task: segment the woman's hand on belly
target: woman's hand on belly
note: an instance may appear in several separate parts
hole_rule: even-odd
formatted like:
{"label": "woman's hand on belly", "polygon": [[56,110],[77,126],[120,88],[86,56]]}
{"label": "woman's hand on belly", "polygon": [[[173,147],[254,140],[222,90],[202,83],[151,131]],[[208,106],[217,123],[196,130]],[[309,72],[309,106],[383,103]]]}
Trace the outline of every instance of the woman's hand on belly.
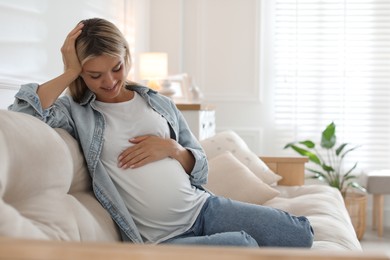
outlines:
{"label": "woman's hand on belly", "polygon": [[172,139],[167,139],[152,135],[144,135],[146,136],[141,136],[130,139],[129,142],[134,144],[127,148],[119,155],[118,160],[118,167],[125,169],[130,168],[137,168],[149,163],[169,157],[173,158],[180,162],[187,174],[190,174],[195,164],[195,159],[191,152],[184,148],[179,143]]}
{"label": "woman's hand on belly", "polygon": [[146,136],[141,136],[130,139],[129,142],[134,144],[127,148],[119,155],[118,160],[118,166],[123,169],[132,168],[137,168],[142,166],[151,162],[157,161],[165,158],[170,157],[174,158],[172,155],[174,154],[180,145],[175,141],[171,139],[167,139],[152,135],[144,135]]}
{"label": "woman's hand on belly", "polygon": [[118,166],[123,169],[132,168],[137,168],[154,161],[160,160],[169,156],[169,151],[171,148],[170,140],[159,137],[157,136],[148,135],[144,136],[141,136],[130,139],[129,142],[134,144],[127,148],[119,155],[118,160]]}

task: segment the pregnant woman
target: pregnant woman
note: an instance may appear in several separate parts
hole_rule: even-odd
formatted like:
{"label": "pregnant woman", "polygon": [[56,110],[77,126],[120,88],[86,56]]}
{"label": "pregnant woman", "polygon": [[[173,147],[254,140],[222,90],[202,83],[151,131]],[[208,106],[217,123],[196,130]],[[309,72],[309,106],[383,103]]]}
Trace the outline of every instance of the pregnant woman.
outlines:
{"label": "pregnant woman", "polygon": [[127,80],[128,73],[131,67],[131,60],[128,43],[115,25],[104,19],[95,18],[81,21],[67,36],[61,49],[65,71],[57,77],[43,84],[30,83],[22,86],[9,109],[30,114],[42,120],[52,127],[65,129],[80,143],[92,180],[93,191],[97,199],[110,214],[120,230],[124,241],[154,244],[163,243],[204,245],[311,247],[313,240],[312,228],[307,218],[295,216],[273,208],[243,203],[212,195],[205,191],[201,186],[207,182],[208,166],[205,154],[199,143],[189,129],[181,113],[170,99],[148,88]]}

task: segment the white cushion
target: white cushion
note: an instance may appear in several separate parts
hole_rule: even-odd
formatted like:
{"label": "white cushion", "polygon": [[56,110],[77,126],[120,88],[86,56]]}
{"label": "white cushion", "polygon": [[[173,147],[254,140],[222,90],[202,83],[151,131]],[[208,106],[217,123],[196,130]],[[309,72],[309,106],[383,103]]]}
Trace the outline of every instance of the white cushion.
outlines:
{"label": "white cushion", "polygon": [[201,141],[201,144],[209,160],[214,157],[221,154],[226,151],[230,151],[238,160],[246,166],[258,177],[264,182],[268,184],[274,184],[282,178],[273,172],[256,154],[251,151],[245,142],[238,134],[233,131],[224,131],[217,134]]}
{"label": "white cushion", "polygon": [[217,195],[236,200],[249,203],[262,204],[278,195],[279,191],[269,186],[260,179],[228,151],[214,157],[209,160],[209,173],[208,182],[204,187]]}
{"label": "white cushion", "polygon": [[63,203],[72,180],[72,163],[71,156],[63,140],[57,135],[55,131],[34,117],[19,113],[2,110],[0,114],[1,129],[0,154],[0,180],[1,198],[0,213],[0,235],[19,237],[39,238],[68,240],[77,238],[77,226],[74,220],[73,211]]}
{"label": "white cushion", "polygon": [[[4,110],[0,110],[0,232],[0,236],[8,236],[13,237],[80,241],[81,240],[119,240],[120,238],[115,226],[109,216],[96,200],[91,191],[89,177],[85,169],[79,165],[84,163],[77,142],[66,132],[61,133],[69,143],[69,147],[57,132],[41,121],[29,115]],[[72,182],[76,187],[71,189]],[[78,173],[75,169],[79,169]]]}
{"label": "white cushion", "polygon": [[299,216],[306,216],[311,222],[314,232],[314,243],[312,248],[318,250],[362,250],[361,246],[357,237],[348,213],[345,207],[343,199],[340,192],[335,188],[325,185],[304,185],[302,186],[277,186],[276,188],[280,191],[280,195],[264,203],[265,206],[269,206],[280,209]]}

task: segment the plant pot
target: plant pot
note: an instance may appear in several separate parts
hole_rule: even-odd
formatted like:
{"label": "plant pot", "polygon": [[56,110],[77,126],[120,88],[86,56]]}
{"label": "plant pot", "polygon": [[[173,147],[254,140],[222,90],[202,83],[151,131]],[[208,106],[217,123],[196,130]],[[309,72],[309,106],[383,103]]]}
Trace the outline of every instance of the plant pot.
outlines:
{"label": "plant pot", "polygon": [[344,196],[344,200],[346,208],[350,216],[352,224],[355,230],[358,239],[361,240],[363,237],[365,232],[366,224],[366,209],[367,199],[366,194],[350,192]]}

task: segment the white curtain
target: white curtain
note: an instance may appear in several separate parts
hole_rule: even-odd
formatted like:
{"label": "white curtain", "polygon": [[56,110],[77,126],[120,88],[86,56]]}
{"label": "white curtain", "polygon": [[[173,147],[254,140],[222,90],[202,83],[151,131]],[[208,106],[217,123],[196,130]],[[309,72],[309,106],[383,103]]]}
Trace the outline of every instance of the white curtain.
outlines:
{"label": "white curtain", "polygon": [[272,90],[273,107],[274,145],[280,147],[291,141],[309,139],[320,141],[321,132],[332,120],[336,125],[336,133],[339,141],[362,146],[347,156],[347,166],[357,161],[360,170],[365,171],[376,169],[390,168],[390,1],[358,0],[269,0],[266,5],[267,19],[265,28],[268,37],[264,38],[268,58],[265,64],[268,70],[269,86]]}

